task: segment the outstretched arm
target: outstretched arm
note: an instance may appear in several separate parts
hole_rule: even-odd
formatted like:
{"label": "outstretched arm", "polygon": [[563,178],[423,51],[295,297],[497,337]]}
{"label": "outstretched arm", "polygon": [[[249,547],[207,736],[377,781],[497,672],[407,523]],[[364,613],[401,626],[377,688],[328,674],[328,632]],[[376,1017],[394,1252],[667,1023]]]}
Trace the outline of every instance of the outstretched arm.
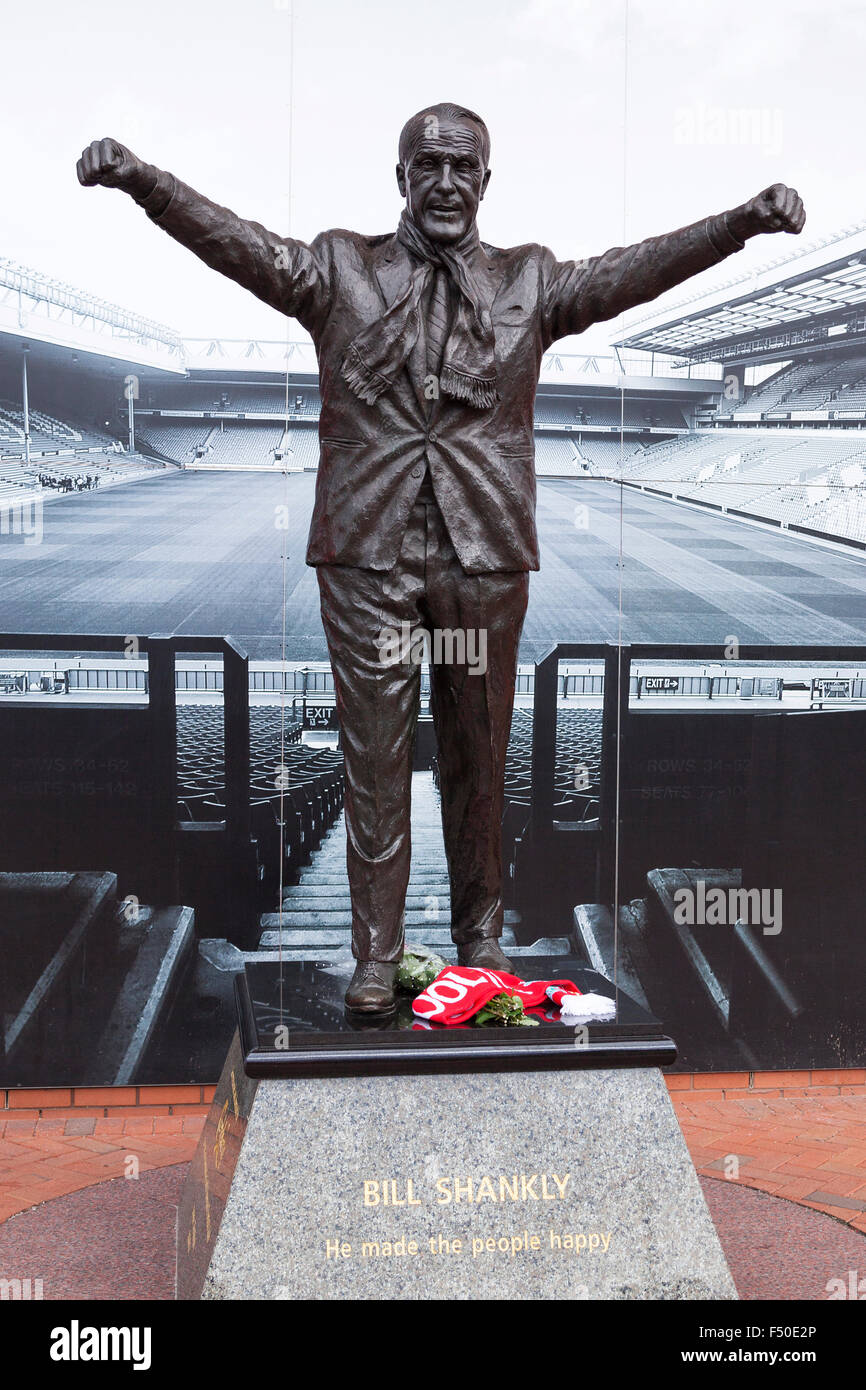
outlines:
{"label": "outstretched arm", "polygon": [[550,252],[545,268],[545,325],[547,341],[582,332],[594,322],[609,319],[635,306],[653,300],[660,294],[739,250],[750,236],[783,231],[798,234],[805,224],[805,211],[797,191],[776,183],[740,207],[661,236],[649,238],[628,248],[613,248],[602,255],[582,262],[557,262]]}
{"label": "outstretched arm", "polygon": [[101,185],[126,191],[147,213],[152,220],[212,267],[240,284],[275,309],[298,319],[313,335],[327,314],[330,296],[330,260],[326,243],[319,238],[311,246],[296,240],[276,236],[258,223],[240,218],[230,210],[212,202],[169,173],[143,161],[117,141],[109,138],[91,142],[77,163],[78,180],[83,186]]}

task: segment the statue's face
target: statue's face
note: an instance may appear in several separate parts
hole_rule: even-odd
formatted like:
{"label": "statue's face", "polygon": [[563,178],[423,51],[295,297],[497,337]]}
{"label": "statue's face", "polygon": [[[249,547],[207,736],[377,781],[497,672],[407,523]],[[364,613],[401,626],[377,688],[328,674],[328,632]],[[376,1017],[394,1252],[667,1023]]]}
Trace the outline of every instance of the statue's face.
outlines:
{"label": "statue's face", "polygon": [[401,194],[406,198],[409,212],[415,223],[431,241],[454,242],[460,239],[473,224],[490,176],[490,170],[485,168],[480,130],[471,122],[452,122],[431,117],[424,131],[416,141],[406,162],[397,166],[397,179]]}

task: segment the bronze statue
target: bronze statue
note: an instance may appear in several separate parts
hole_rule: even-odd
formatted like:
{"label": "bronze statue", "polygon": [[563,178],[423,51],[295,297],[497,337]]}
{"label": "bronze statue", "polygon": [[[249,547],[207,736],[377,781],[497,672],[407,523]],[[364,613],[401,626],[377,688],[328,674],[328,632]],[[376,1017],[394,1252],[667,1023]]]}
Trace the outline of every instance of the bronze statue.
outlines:
{"label": "bronze statue", "polygon": [[[796,191],[776,183],[739,208],[585,261],[560,261],[540,244],[501,249],[480,242],[475,218],[490,179],[488,130],[477,114],[446,102],[410,118],[400,135],[397,183],[407,203],[396,232],[372,237],[340,229],[323,232],[309,244],[275,235],[209,200],[109,138],[92,143],[78,162],[79,181],[124,189],[166,231],[212,266],[303,325],[315,343],[320,368],[320,457],[307,560],[317,571],[344,750],[353,952],[358,962],[345,1002],[357,1014],[385,1014],[394,1007],[394,977],[404,944],[404,906],[409,874],[412,747],[420,693],[420,664],[387,650],[387,633],[425,629],[464,636],[463,649],[431,664],[431,702],[438,742],[444,836],[451,884],[451,929],[461,965],[511,969],[498,943],[502,930],[500,823],[519,640],[527,603],[529,572],[538,569],[532,412],[542,356],[554,341],[649,300],[743,247],[746,239],[762,232],[800,232],[806,216]],[[484,663],[467,660],[467,632],[486,643]]]}

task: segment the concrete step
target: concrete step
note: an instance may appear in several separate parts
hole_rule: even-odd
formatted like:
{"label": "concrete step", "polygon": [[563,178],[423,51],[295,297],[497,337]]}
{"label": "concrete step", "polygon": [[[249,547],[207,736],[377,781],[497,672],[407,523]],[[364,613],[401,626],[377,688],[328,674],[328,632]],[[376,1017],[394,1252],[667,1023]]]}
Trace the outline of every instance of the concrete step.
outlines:
{"label": "concrete step", "polygon": [[[443,834],[441,824],[420,825],[413,819],[411,827],[411,834],[412,846],[422,846],[441,849],[443,844]],[[320,853],[336,844],[345,844],[347,840],[347,833],[344,822],[341,821],[321,839]]]}
{"label": "concrete step", "polygon": [[[68,925],[60,927],[61,935],[26,994],[20,994],[6,1018],[5,1043],[7,1059],[17,1052],[26,1069],[54,1051],[59,1060],[58,1072],[72,1052],[76,1057],[86,1044],[86,1028],[79,1001],[81,979],[88,959],[105,960],[113,931],[116,905],[117,878],[115,874],[83,871],[69,875],[53,874],[3,875],[0,897],[13,928],[17,918],[16,897],[29,899],[36,912],[57,912]],[[67,1021],[76,1018],[82,1025],[73,1041],[68,1035]],[[14,1065],[16,1078],[20,1080],[17,1059]]]}
{"label": "concrete step", "polygon": [[172,1003],[177,982],[195,943],[193,908],[178,906],[154,911],[132,965],[128,972],[98,1046],[98,1061],[103,1068],[112,1072],[114,1085],[126,1085],[135,1081],[149,1045],[154,1038]]}
{"label": "concrete step", "polygon": [[[351,925],[351,910],[348,898],[343,900],[344,905],[338,908],[325,908],[320,898],[316,895],[308,903],[292,899],[288,904],[284,902],[282,912],[263,913],[260,917],[261,926],[270,928],[281,926],[285,928],[298,927],[320,929],[338,928]],[[434,928],[443,924],[442,919],[450,916],[450,902],[447,894],[438,895],[424,894],[421,900],[425,906],[412,906],[411,900],[407,899],[405,925],[420,928],[427,924]],[[505,927],[514,927],[521,922],[520,914],[514,910],[506,910],[504,914]],[[429,899],[435,896],[440,904],[435,915],[429,910]]]}
{"label": "concrete step", "polygon": [[196,1077],[218,1075],[225,1060],[226,1049],[237,1025],[234,984],[236,972],[244,967],[243,952],[226,940],[221,938],[194,941],[180,971],[176,994],[151,1039],[134,1078],[137,1085],[164,1084],[167,1077],[189,1077],[193,1058]]}
{"label": "concrete step", "polygon": [[342,948],[325,948],[321,950],[311,947],[290,948],[284,946],[282,950],[272,949],[262,949],[245,957],[254,962],[276,963],[289,961],[310,962],[352,961],[351,948],[348,945]]}
{"label": "concrete step", "polygon": [[[271,928],[263,931],[259,944],[259,951],[276,950],[282,940],[284,948],[311,948],[315,951],[334,949],[350,944],[350,935],[348,931],[331,930],[327,931],[282,930]],[[438,951],[441,947],[443,955],[449,951],[453,955],[456,949],[452,941],[449,927],[416,928],[406,927],[406,945],[423,945]],[[506,927],[500,943],[506,952],[527,949],[516,947],[513,931]],[[259,959],[259,953],[253,953],[250,959]]]}
{"label": "concrete step", "polygon": [[[280,927],[284,929],[301,928],[314,929],[351,928],[351,911],[348,907],[341,910],[323,911],[316,908],[297,911],[287,911],[261,914],[260,921],[263,928],[273,928]],[[443,898],[441,907],[433,920],[422,908],[408,908],[405,914],[405,926],[422,927],[426,924],[435,927],[450,918],[450,906],[447,899]]]}
{"label": "concrete step", "polygon": [[[260,919],[262,926],[269,928],[276,927],[335,928],[351,926],[351,911],[349,907],[331,910],[322,910],[315,906],[310,908],[288,909],[285,905],[282,912],[262,913]],[[450,901],[446,895],[438,896],[439,905],[434,914],[427,908],[407,906],[405,914],[406,927],[440,926],[450,918]],[[519,913],[508,911],[504,915],[505,924],[512,925],[520,921]]]}
{"label": "concrete step", "polygon": [[[343,936],[340,944],[326,944],[318,939],[311,944],[300,944],[292,937],[293,944],[279,949],[277,941],[254,952],[244,952],[223,939],[207,939],[199,942],[199,953],[220,973],[234,973],[242,970],[247,962],[312,961],[338,962],[352,960],[350,946]],[[515,961],[536,956],[568,956],[572,954],[571,944],[566,937],[543,938],[527,946],[515,946],[510,932],[506,932],[502,939],[502,945],[509,957]],[[447,960],[456,959],[456,949],[451,941],[434,942],[429,939],[430,934],[420,934],[425,938],[419,943],[412,939],[415,934],[410,932],[408,945],[423,944],[435,950]]]}
{"label": "concrete step", "polygon": [[[335,948],[349,943],[350,937],[348,931],[308,931],[297,929],[280,932],[277,928],[263,931],[259,945],[260,949],[277,948],[281,934],[284,945],[294,947],[304,946],[319,949]],[[427,945],[432,949],[439,945],[451,944],[450,931],[446,928],[435,928],[425,932],[409,928],[406,933],[406,940]]]}
{"label": "concrete step", "polygon": [[[345,854],[336,853],[327,855],[316,854],[313,858],[311,865],[304,872],[328,870],[346,872],[346,858]],[[436,854],[413,854],[410,858],[410,869],[427,870],[434,868],[445,873],[447,862],[444,852]]]}
{"label": "concrete step", "polygon": [[[345,868],[342,873],[332,872],[320,874],[309,870],[304,872],[296,888],[301,889],[340,886],[346,889],[349,884]],[[447,891],[449,884],[449,880],[446,873],[441,871],[417,872],[412,871],[410,878],[410,885],[418,886],[426,891],[430,885],[442,887]]]}
{"label": "concrete step", "polygon": [[[634,965],[622,930],[615,941],[613,914],[609,907],[599,904],[581,904],[574,908],[574,944],[580,953],[585,956],[590,967],[612,981],[616,980],[618,986],[645,1008],[649,1009],[649,1004]],[[628,907],[621,907],[619,919],[621,928]]]}
{"label": "concrete step", "polygon": [[[441,847],[443,843],[443,833],[441,823],[420,824],[413,818],[411,826],[412,845],[423,843],[434,844]],[[345,822],[342,818],[337,823],[322,839],[322,846],[325,847],[333,843],[341,842],[345,843],[347,836]]]}
{"label": "concrete step", "polygon": [[720,888],[725,894],[741,886],[741,873],[739,869],[716,868],[687,868],[672,867],[655,869],[647,874],[647,908],[650,920],[661,938],[659,943],[662,948],[675,942],[680,952],[680,962],[684,963],[712,1006],[720,1023],[727,1029],[730,1015],[731,955],[729,939],[731,928],[721,928],[716,924],[701,923],[689,924],[680,921],[677,909],[677,894],[682,891],[695,895],[699,880],[708,888]]}
{"label": "concrete step", "polygon": [[507,946],[503,944],[503,948],[511,959],[516,961],[524,958],[536,956],[573,956],[572,945],[567,937],[553,937],[551,938],[541,938],[529,945],[523,946]]}
{"label": "concrete step", "polygon": [[[411,848],[423,848],[429,851],[440,851],[445,847],[441,827],[427,829],[423,827],[419,827],[413,822],[411,826]],[[334,848],[347,843],[347,833],[344,824],[340,823],[322,839],[317,853],[324,853]]]}
{"label": "concrete step", "polygon": [[[283,911],[288,912],[349,911],[351,907],[350,894],[324,893],[320,891],[308,891],[301,894],[283,895]],[[411,885],[406,897],[406,908],[422,911],[431,904],[441,906],[449,902],[450,894],[447,886],[442,893],[429,888],[421,890],[413,890]]]}

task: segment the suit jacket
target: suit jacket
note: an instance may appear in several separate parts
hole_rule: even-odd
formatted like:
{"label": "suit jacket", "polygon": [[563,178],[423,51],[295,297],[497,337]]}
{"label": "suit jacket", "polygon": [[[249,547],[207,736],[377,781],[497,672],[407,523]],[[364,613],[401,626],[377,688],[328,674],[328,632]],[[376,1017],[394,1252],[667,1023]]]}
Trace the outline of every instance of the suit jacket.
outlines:
{"label": "suit jacket", "polygon": [[550,250],[534,243],[504,250],[481,243],[474,267],[495,331],[499,403],[483,411],[443,396],[432,403],[424,398],[425,345],[418,344],[397,384],[372,405],[362,403],[339,374],[347,345],[403,293],[417,264],[393,234],[368,236],[340,229],[323,232],[309,244],[280,237],[203,197],[168,173],[160,172],[154,190],[140,202],[154,221],[211,266],[230,277],[276,309],[297,319],[313,338],[319,363],[321,396],[320,461],[306,560],[311,565],[333,563],[386,571],[394,567],[426,464],[456,552],[467,573],[538,570],[533,430],[534,400],[542,357],[551,344],[654,297],[743,247],[729,230],[724,214],[584,261],[558,261]]}

